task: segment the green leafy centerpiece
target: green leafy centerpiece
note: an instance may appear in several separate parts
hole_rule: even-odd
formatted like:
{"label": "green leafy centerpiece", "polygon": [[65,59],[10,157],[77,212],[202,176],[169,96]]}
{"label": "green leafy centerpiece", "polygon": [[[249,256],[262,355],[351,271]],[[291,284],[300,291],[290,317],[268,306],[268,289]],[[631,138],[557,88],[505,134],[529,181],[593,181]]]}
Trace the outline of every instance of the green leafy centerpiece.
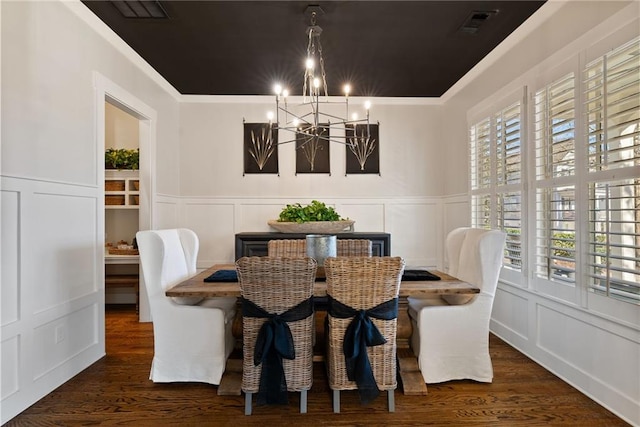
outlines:
{"label": "green leafy centerpiece", "polygon": [[283,233],[336,233],[352,227],[355,221],[343,218],[337,213],[333,207],[328,207],[324,203],[314,200],[309,205],[303,206],[299,203],[286,205],[281,211],[278,219],[268,221],[269,226]]}

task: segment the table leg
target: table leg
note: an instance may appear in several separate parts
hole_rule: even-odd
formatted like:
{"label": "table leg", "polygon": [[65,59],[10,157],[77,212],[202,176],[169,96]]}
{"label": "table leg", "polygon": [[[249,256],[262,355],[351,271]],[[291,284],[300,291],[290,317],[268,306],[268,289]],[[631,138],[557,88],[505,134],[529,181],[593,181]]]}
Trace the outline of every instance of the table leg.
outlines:
{"label": "table leg", "polygon": [[412,326],[408,311],[408,299],[400,296],[398,304],[398,317],[396,338],[398,353],[399,373],[405,395],[427,395],[427,388],[421,373],[418,367],[417,360],[410,346],[410,342],[412,331]]}

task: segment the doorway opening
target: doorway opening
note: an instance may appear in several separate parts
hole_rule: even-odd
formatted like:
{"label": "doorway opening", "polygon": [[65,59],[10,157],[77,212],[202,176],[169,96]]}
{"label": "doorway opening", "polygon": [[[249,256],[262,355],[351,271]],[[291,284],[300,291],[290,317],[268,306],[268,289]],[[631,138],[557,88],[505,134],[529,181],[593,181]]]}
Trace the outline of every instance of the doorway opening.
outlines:
{"label": "doorway opening", "polygon": [[122,309],[126,306],[133,306],[139,313],[139,259],[135,235],[139,228],[140,181],[139,166],[140,145],[139,140],[139,119],[133,115],[113,104],[107,99],[104,104],[105,112],[104,120],[105,124],[105,213],[105,301],[106,307]]}
{"label": "doorway opening", "polygon": [[[114,187],[104,191],[104,204],[100,212],[97,226],[103,237],[105,265],[103,273],[108,274],[114,273],[138,278],[137,288],[126,283],[124,287],[113,286],[113,290],[105,288],[103,303],[129,303],[138,305],[138,322],[151,322],[151,316],[138,259],[133,250],[135,233],[139,230],[153,229],[153,200],[155,192],[155,143],[157,120],[157,113],[139,99],[98,73],[95,73],[96,101],[96,118],[97,160],[98,181],[107,185],[107,181],[115,181]],[[136,150],[138,154],[138,170],[119,171],[105,170],[106,148]],[[121,245],[124,252],[109,253],[108,242],[115,250]]]}

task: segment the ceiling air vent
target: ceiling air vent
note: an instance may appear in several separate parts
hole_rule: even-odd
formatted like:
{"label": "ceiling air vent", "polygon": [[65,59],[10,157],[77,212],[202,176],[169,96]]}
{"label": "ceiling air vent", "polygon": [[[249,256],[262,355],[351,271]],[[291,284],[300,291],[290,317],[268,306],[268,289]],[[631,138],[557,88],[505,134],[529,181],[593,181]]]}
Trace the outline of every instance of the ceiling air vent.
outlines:
{"label": "ceiling air vent", "polygon": [[473,11],[467,18],[464,23],[460,28],[460,31],[467,34],[473,34],[477,33],[482,25],[493,16],[497,14],[499,10],[490,10],[488,11]]}
{"label": "ceiling air vent", "polygon": [[158,0],[111,0],[112,3],[125,18],[131,18],[167,19],[168,15]]}

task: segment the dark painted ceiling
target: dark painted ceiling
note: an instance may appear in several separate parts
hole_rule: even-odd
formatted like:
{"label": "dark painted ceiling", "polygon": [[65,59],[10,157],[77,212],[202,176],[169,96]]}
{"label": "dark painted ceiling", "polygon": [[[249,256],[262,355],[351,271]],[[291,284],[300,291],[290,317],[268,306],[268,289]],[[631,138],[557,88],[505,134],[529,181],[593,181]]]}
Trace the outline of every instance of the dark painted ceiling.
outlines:
{"label": "dark painted ceiling", "polygon": [[[292,95],[301,95],[307,42],[306,30],[310,22],[308,5],[319,5],[323,12],[316,22],[323,30],[321,41],[330,95],[340,95],[342,85],[349,80],[354,96],[401,97],[437,97],[442,95],[540,7],[545,1],[316,1],[164,1],[139,3],[159,3],[169,17],[162,19],[124,17],[111,1],[89,0],[82,2],[111,28],[174,87],[182,94],[223,95],[270,95],[275,81],[290,87]],[[490,17],[483,21],[476,18]]]}

